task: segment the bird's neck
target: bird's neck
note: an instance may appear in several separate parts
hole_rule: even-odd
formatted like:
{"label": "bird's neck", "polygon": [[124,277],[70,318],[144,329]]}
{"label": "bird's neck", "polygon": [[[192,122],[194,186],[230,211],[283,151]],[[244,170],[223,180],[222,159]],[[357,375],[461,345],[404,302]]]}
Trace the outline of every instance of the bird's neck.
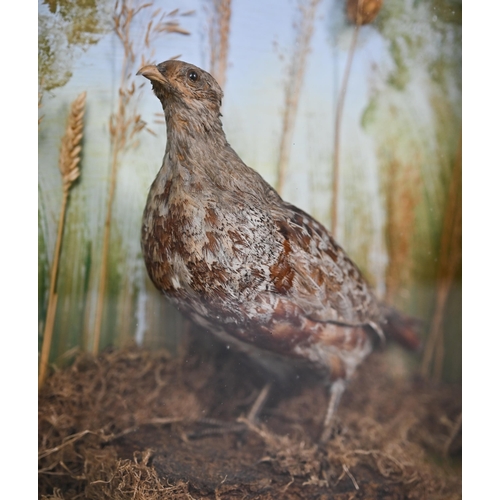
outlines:
{"label": "bird's neck", "polygon": [[177,155],[182,158],[197,160],[202,160],[208,154],[219,151],[227,145],[226,137],[223,130],[219,112],[205,112],[194,113],[190,110],[166,111],[165,115],[167,130],[167,152]]}
{"label": "bird's neck", "polygon": [[226,139],[218,113],[211,116],[207,113],[203,116],[196,116],[180,113],[176,114],[166,112],[167,140],[166,151],[161,175],[175,183],[189,184],[191,189],[195,186],[204,186],[207,190],[211,184],[219,183],[221,165],[225,162],[228,149],[228,145]]}

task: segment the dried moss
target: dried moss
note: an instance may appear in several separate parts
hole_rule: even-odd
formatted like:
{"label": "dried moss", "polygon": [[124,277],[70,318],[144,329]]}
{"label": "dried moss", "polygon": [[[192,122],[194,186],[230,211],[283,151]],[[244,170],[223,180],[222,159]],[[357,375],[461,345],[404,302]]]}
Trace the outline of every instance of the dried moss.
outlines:
{"label": "dried moss", "polygon": [[[359,372],[346,393],[338,415],[337,432],[326,446],[320,447],[317,442],[327,398],[324,388],[311,376],[302,375],[290,386],[276,383],[257,425],[244,419],[265,380],[242,355],[223,348],[206,349],[201,338],[197,336],[180,359],[172,359],[166,351],[150,352],[134,348],[107,352],[96,358],[81,355],[73,366],[52,375],[40,393],[39,407],[40,497],[65,499],[86,498],[152,499],[163,498],[263,498],[329,498],[335,492],[335,498],[413,498],[461,498],[460,458],[461,442],[460,431],[461,391],[459,386],[432,386],[425,382],[396,376],[389,362],[389,353],[375,353]],[[209,417],[233,423],[237,420],[246,424],[246,432],[222,432],[196,439],[189,437],[194,431],[207,428],[199,417]]]}

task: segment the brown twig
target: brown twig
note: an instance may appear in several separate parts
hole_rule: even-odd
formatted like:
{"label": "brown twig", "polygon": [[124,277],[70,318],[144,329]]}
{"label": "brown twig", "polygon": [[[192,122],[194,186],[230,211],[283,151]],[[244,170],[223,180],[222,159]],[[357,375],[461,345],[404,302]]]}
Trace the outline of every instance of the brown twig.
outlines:
{"label": "brown twig", "polygon": [[53,448],[47,450],[45,449],[41,452],[40,452],[38,456],[38,460],[39,460],[59,451],[63,448],[73,443],[88,434],[97,434],[89,430],[85,430],[83,431],[66,437],[60,445]]}
{"label": "brown twig", "polygon": [[41,387],[46,377],[50,354],[57,303],[56,285],[65,219],[66,211],[70,189],[80,174],[80,162],[81,142],[83,135],[83,122],[86,98],[86,92],[82,92],[72,103],[65,133],[62,139],[59,161],[59,168],[62,176],[63,192],[54,255],[51,270],[47,315],[44,329],[39,374],[39,387]]}
{"label": "brown twig", "polygon": [[343,471],[348,475],[356,490],[359,490],[359,486],[357,482],[347,466],[348,465],[342,464]]}
{"label": "brown twig", "polygon": [[288,80],[285,90],[285,108],[283,118],[282,132],[280,141],[277,171],[278,176],[276,188],[278,193],[282,194],[286,178],[290,155],[291,142],[295,125],[296,118],[299,100],[304,78],[306,68],[307,58],[310,51],[310,43],[314,30],[314,22],[317,7],[321,0],[309,0],[307,4],[301,4],[299,8],[301,14],[299,23],[296,29],[295,50],[292,56]]}

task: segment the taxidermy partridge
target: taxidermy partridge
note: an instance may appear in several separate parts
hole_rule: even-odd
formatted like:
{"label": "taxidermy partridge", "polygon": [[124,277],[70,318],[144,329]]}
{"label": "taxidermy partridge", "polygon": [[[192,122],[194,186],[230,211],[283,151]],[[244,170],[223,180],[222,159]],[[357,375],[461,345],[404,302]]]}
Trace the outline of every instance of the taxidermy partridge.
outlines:
{"label": "taxidermy partridge", "polygon": [[346,384],[356,368],[372,350],[376,336],[393,335],[412,348],[417,346],[418,338],[411,329],[411,321],[379,302],[356,266],[323,226],[308,214],[283,200],[259,174],[245,164],[227,142],[220,118],[222,90],[210,74],[191,64],[169,59],[161,64],[144,66],[138,73],[151,81],[153,90],[163,106],[167,129],[167,144],[163,164],[150,189],[143,217],[142,248],[147,270],[152,281],[182,312],[226,342],[252,354],[274,353],[276,357],[302,360],[325,375],[331,394],[324,425],[322,441],[329,438],[333,415]]}

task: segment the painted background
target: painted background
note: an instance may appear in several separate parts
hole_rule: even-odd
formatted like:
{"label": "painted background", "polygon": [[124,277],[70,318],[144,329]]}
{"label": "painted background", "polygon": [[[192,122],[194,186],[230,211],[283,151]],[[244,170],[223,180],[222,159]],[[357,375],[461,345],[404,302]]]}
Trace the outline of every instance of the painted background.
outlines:
{"label": "painted background", "polygon": [[[343,0],[277,0],[273,2],[250,2],[242,0],[203,0],[140,2],[129,0],[48,0],[39,3],[39,346],[42,350],[50,291],[50,279],[63,195],[59,158],[71,105],[82,92],[86,93],[80,156],[80,175],[69,190],[57,277],[57,304],[50,347],[50,363],[61,364],[70,360],[77,350],[126,344],[132,339],[146,346],[175,348],[185,323],[149,283],[140,252],[140,224],[148,189],[162,162],[166,136],[160,105],[144,78],[134,76],[144,60],[158,62],[177,56],[212,72],[224,86],[223,123],[229,142],[247,164],[256,169],[289,200],[330,227],[333,191],[334,121],[355,28],[346,15]],[[338,214],[335,236],[367,276],[379,296],[422,320],[427,345],[419,360],[424,373],[449,380],[461,379],[461,4],[460,0],[386,0],[374,21],[359,28],[341,122],[339,154],[339,182],[335,205]],[[108,249],[102,252],[111,183],[116,186],[112,199]],[[102,303],[102,318],[96,331],[96,313]],[[120,144],[119,132],[110,130],[113,122],[125,134]],[[277,172],[283,163],[287,167],[281,182]],[[102,281],[103,252],[106,277]]]}

